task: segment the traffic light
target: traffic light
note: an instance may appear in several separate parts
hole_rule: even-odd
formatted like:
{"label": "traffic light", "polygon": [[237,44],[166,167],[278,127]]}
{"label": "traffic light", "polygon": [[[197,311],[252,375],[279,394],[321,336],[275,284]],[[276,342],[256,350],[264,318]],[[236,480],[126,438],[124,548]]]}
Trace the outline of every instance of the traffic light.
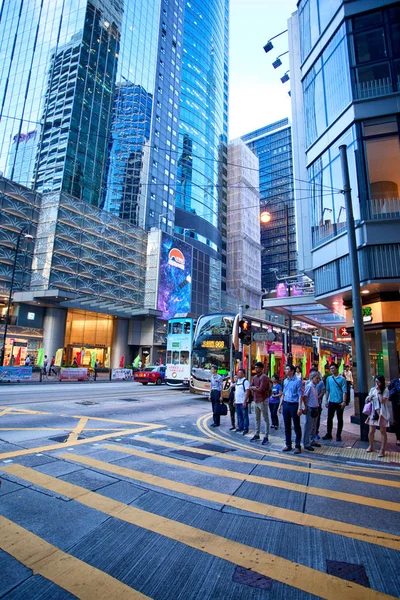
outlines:
{"label": "traffic light", "polygon": [[244,345],[250,345],[251,343],[251,323],[249,320],[245,319],[241,319],[239,322],[239,331],[238,336]]}

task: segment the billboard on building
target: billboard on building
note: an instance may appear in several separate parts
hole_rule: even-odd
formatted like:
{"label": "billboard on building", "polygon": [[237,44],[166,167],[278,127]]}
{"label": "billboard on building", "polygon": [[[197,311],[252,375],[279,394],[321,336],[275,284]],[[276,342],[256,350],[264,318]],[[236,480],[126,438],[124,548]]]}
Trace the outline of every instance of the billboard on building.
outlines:
{"label": "billboard on building", "polygon": [[187,313],[191,312],[192,270],[192,246],[181,240],[163,232],[162,231],[160,253],[158,291],[158,304],[157,308],[162,312],[162,318],[169,319],[173,317],[178,313]]}

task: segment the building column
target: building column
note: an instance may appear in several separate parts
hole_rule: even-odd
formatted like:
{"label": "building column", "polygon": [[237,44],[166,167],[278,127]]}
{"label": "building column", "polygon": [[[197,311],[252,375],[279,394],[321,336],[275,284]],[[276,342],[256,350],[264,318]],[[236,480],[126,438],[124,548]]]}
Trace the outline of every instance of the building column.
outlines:
{"label": "building column", "polygon": [[67,314],[67,310],[62,308],[57,308],[46,308],[45,310],[43,326],[43,343],[44,353],[50,360],[51,357],[56,355],[57,350],[64,347],[65,333]]}
{"label": "building column", "polygon": [[111,368],[119,368],[121,358],[124,354],[126,365],[130,357],[128,356],[129,350],[128,345],[129,323],[129,319],[126,319],[118,317],[114,318],[112,343],[111,352]]}

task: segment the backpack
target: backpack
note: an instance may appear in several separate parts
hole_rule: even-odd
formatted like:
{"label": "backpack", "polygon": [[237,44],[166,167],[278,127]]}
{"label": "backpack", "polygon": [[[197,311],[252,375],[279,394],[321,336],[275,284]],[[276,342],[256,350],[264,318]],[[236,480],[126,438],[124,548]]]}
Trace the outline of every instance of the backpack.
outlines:
{"label": "backpack", "polygon": [[398,377],[397,379],[393,379],[388,386],[389,394],[389,400],[396,406],[400,404],[400,380]]}
{"label": "backpack", "polygon": [[[249,393],[248,401],[250,404],[253,400],[253,395],[251,391]],[[249,379],[245,378],[242,383],[245,394],[246,392],[245,385],[244,385],[247,380]]]}

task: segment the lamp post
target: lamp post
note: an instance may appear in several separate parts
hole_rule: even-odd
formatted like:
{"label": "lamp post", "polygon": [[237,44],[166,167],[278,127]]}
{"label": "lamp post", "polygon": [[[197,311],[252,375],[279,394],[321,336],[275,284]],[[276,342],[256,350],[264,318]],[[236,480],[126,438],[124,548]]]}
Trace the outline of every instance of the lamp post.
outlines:
{"label": "lamp post", "polygon": [[[289,228],[289,219],[288,206],[285,202],[284,207],[285,222],[286,244],[286,251],[287,273],[288,278],[290,278],[290,251]],[[288,363],[291,364],[292,358],[292,318],[290,315],[288,318],[288,328],[287,349],[287,353]],[[271,221],[272,217],[271,213],[265,210],[260,215],[260,220],[263,224],[267,224]],[[290,281],[288,284],[288,296],[290,297],[291,293],[290,288]]]}
{"label": "lamp post", "polygon": [[4,366],[5,350],[6,344],[6,340],[10,317],[10,312],[15,275],[16,270],[17,260],[19,250],[21,238],[32,240],[33,236],[29,234],[22,230],[17,235],[17,241],[16,245],[14,249],[14,257],[13,266],[8,299],[6,315],[4,329],[0,360],[0,366]]}

